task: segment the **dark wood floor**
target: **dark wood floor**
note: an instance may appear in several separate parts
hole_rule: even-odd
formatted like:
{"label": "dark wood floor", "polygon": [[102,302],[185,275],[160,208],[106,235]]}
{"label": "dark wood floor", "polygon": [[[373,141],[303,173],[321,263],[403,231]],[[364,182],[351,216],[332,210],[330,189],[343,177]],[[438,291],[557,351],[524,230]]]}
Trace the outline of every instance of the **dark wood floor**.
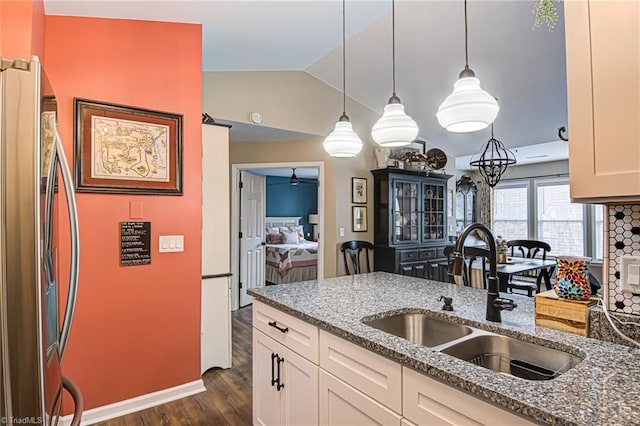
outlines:
{"label": "dark wood floor", "polygon": [[190,425],[251,425],[252,417],[252,352],[251,305],[232,313],[233,343],[232,347],[233,365],[229,370],[213,369],[206,372],[203,379],[207,391],[202,393],[97,424],[101,426],[125,426]]}

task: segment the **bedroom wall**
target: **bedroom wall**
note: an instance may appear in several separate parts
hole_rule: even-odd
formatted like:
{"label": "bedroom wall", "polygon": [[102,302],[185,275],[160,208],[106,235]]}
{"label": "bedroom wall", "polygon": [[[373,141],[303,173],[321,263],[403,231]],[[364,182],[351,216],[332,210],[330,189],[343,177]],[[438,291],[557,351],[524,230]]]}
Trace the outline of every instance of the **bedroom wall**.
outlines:
{"label": "bedroom wall", "polygon": [[284,216],[301,217],[300,224],[304,226],[305,239],[307,234],[312,235],[312,226],[308,222],[308,215],[317,213],[318,187],[316,184],[303,183],[296,185],[291,185],[288,177],[266,176],[266,216]]}

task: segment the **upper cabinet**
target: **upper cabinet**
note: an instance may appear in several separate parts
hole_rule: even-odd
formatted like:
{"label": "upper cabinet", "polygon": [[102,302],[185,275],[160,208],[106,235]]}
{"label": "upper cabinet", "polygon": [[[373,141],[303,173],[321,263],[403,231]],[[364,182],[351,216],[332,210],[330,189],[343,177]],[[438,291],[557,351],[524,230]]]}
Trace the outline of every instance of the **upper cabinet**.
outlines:
{"label": "upper cabinet", "polygon": [[572,199],[584,202],[619,202],[640,200],[640,1],[627,1],[576,0],[564,2],[565,14],[567,71],[570,181]]}

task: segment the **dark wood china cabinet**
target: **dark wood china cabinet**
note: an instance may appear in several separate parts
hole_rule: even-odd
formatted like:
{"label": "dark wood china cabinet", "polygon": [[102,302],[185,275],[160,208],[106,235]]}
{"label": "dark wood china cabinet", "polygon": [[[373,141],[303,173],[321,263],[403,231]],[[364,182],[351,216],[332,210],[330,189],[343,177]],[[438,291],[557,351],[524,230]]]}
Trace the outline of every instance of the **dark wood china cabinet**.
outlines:
{"label": "dark wood china cabinet", "polygon": [[374,270],[432,279],[438,278],[438,265],[446,261],[443,251],[448,241],[447,206],[447,181],[453,176],[440,173],[428,173],[392,168],[372,170],[374,177]]}

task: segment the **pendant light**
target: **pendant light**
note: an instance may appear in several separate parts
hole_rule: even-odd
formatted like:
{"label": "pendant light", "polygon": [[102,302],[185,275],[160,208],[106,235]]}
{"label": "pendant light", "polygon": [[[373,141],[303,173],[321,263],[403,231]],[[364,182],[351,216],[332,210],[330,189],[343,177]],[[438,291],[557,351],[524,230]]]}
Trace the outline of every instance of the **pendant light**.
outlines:
{"label": "pendant light", "polygon": [[509,166],[516,165],[516,160],[515,155],[494,137],[494,131],[493,124],[491,124],[491,137],[485,146],[478,159],[470,161],[470,166],[477,167],[485,182],[492,188],[496,186]]}
{"label": "pendant light", "polygon": [[343,86],[342,90],[343,94],[343,112],[336,124],[334,129],[325,139],[323,145],[325,152],[334,157],[354,157],[362,150],[363,142],[353,129],[349,118],[346,113],[346,38],[345,29],[346,25],[345,18],[346,0],[342,1],[342,44]]}
{"label": "pendant light", "polygon": [[373,140],[379,145],[383,147],[392,147],[407,146],[416,139],[419,129],[415,121],[405,113],[404,107],[396,94],[395,50],[395,0],[392,0],[392,59],[393,81],[393,91],[392,95],[384,109],[383,115],[374,125],[371,132]]}
{"label": "pendant light", "polygon": [[465,32],[465,67],[459,75],[459,79],[455,82],[453,92],[442,103],[439,107],[436,116],[439,124],[449,132],[460,133],[474,132],[488,127],[495,119],[499,111],[499,107],[495,98],[481,88],[480,82],[468,65],[468,36],[467,13],[467,0],[464,0]]}

